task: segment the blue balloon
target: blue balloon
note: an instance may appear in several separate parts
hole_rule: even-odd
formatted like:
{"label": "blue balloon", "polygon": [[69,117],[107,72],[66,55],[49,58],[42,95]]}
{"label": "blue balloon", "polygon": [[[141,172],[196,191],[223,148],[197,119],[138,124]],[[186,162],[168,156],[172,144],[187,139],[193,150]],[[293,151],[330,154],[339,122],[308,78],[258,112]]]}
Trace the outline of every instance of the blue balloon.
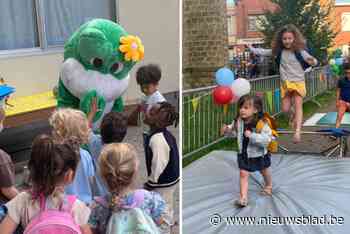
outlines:
{"label": "blue balloon", "polygon": [[335,61],[336,65],[342,65],[343,63],[343,58],[336,58]]}
{"label": "blue balloon", "polygon": [[223,86],[231,86],[231,85],[235,79],[234,74],[231,70],[225,67],[224,67],[217,70],[215,75],[217,84]]}

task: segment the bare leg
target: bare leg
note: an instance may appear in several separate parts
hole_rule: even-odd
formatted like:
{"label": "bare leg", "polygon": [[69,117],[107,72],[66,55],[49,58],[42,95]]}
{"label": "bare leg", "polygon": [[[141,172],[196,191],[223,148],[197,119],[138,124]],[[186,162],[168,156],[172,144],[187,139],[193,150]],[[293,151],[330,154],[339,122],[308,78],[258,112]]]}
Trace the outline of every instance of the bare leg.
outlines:
{"label": "bare leg", "polygon": [[299,95],[296,92],[294,95],[295,113],[295,122],[294,120],[295,126],[295,133],[293,139],[295,143],[296,143],[300,142],[301,138],[301,131],[303,116],[303,98]]}
{"label": "bare leg", "polygon": [[282,98],[282,111],[286,113],[288,113],[290,111],[291,105],[291,95],[290,97],[289,93],[285,93],[287,94]]}
{"label": "bare leg", "polygon": [[336,122],[336,128],[339,128],[341,124],[341,122],[345,113],[347,109],[346,105],[343,105],[342,102],[338,108],[338,110]]}
{"label": "bare leg", "polygon": [[245,170],[242,170],[241,168],[240,173],[240,199],[243,200],[247,200],[248,194],[248,184],[249,172]]}
{"label": "bare leg", "polygon": [[272,189],[272,178],[271,173],[269,168],[266,168],[259,172],[262,174],[262,175],[264,179],[264,189],[271,191]]}
{"label": "bare leg", "polygon": [[283,112],[288,114],[289,120],[289,125],[294,128],[294,123],[293,125],[294,117],[294,112],[292,104],[293,104],[293,100],[291,94],[287,92],[285,96],[282,100],[282,110]]}

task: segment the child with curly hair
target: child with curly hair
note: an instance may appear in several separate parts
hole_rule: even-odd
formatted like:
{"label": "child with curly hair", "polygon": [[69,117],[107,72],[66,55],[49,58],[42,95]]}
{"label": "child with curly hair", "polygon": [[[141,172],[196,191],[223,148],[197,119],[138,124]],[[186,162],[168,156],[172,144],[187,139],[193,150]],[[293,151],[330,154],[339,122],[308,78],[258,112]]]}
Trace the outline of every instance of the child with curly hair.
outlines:
{"label": "child with curly hair", "polygon": [[[52,134],[56,141],[61,142],[67,139],[74,138],[78,141],[80,145],[87,144],[90,132],[89,124],[87,118],[83,112],[69,108],[63,108],[55,111],[50,117],[49,122],[53,129]],[[80,147],[80,162],[77,168],[75,177],[72,183],[65,188],[66,193],[78,196],[78,198],[88,204],[91,202],[93,197],[91,185],[93,179],[95,175],[95,170],[92,158],[89,152]]]}
{"label": "child with curly hair", "polygon": [[[249,47],[250,51],[256,54],[267,56],[272,55],[275,59],[275,61],[279,68],[281,83],[282,110],[285,112],[290,112],[290,121],[292,124],[295,131],[293,138],[294,143],[300,142],[301,138],[301,131],[303,116],[303,99],[306,95],[305,80],[305,71],[308,67],[317,65],[318,61],[306,51],[306,42],[303,36],[297,27],[291,24],[290,24],[283,27],[276,32],[272,44],[272,49],[264,49]],[[295,110],[291,109],[294,104]]]}

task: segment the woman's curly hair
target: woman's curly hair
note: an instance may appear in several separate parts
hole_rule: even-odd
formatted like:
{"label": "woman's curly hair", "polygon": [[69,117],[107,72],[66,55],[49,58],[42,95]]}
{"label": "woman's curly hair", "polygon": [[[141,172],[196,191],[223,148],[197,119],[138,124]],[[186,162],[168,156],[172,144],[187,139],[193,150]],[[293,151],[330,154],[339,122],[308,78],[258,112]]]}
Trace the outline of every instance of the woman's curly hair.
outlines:
{"label": "woman's curly hair", "polygon": [[294,41],[291,49],[294,51],[298,51],[302,50],[306,48],[306,41],[304,37],[300,31],[296,26],[292,24],[288,24],[279,29],[275,35],[271,45],[272,49],[272,55],[277,56],[280,51],[284,49],[282,38],[284,33],[288,32],[293,34],[294,36]]}

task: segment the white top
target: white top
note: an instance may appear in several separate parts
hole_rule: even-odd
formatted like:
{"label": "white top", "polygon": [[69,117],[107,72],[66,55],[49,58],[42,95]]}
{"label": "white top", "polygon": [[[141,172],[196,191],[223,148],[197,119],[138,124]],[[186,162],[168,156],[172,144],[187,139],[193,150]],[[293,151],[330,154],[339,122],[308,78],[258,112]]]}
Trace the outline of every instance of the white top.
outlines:
{"label": "white top", "polygon": [[[272,130],[271,129],[267,123],[265,123],[260,133],[254,132],[251,134],[249,143],[247,149],[247,154],[248,158],[255,158],[260,157],[268,153],[268,145],[269,145],[271,141],[275,139],[272,134]],[[227,137],[230,133],[233,137],[237,137],[238,153],[242,153],[243,146],[244,124],[244,123],[242,119],[238,119],[237,125],[237,129],[234,128],[235,124],[234,120],[231,125],[228,125],[225,134]]]}
{"label": "white top", "polygon": [[[40,210],[40,205],[37,199],[34,203],[31,198],[32,196],[26,192],[22,192],[6,204],[8,210],[8,214],[11,219],[17,224],[22,224],[24,228],[28,225],[31,219],[38,214]],[[82,226],[87,225],[91,210],[80,200],[76,199],[72,207],[72,212],[74,220],[78,226]],[[59,205],[61,204],[62,198],[58,196],[54,197],[49,196],[46,201],[48,209],[58,209]]]}
{"label": "white top", "polygon": [[[281,58],[279,70],[280,70],[280,76],[282,80],[295,81],[304,81],[305,79],[305,72],[302,66],[296,57],[294,51],[283,49],[285,50],[282,50]],[[264,56],[271,56],[272,54],[272,50],[270,49],[265,49],[259,48],[249,47],[250,51],[256,54]],[[314,59],[314,62],[317,63],[317,60],[306,51],[304,49],[300,52],[305,61],[308,59]]]}
{"label": "white top", "polygon": [[154,183],[158,183],[159,176],[161,175],[167,166],[168,162],[169,162],[170,148],[163,134],[164,133],[157,133],[152,136],[150,140],[150,144],[149,145],[152,150],[153,155],[152,162],[151,170],[152,172],[148,179]]}
{"label": "white top", "polygon": [[[157,91],[150,95],[149,96],[143,95],[141,99],[141,103],[145,105],[146,105],[146,107],[144,111],[148,111],[152,106],[152,105],[156,104],[160,102],[165,102],[166,100],[162,94],[157,90]],[[143,122],[144,118],[145,120],[144,114],[146,113],[141,112],[140,117],[141,126],[143,130],[144,133],[147,134],[149,133],[149,126],[145,125]]]}
{"label": "white top", "polygon": [[143,101],[147,106],[148,109],[154,104],[161,102],[165,102],[166,100],[162,94],[157,90],[157,91],[150,95],[149,96],[143,95],[142,99],[142,103]]}

